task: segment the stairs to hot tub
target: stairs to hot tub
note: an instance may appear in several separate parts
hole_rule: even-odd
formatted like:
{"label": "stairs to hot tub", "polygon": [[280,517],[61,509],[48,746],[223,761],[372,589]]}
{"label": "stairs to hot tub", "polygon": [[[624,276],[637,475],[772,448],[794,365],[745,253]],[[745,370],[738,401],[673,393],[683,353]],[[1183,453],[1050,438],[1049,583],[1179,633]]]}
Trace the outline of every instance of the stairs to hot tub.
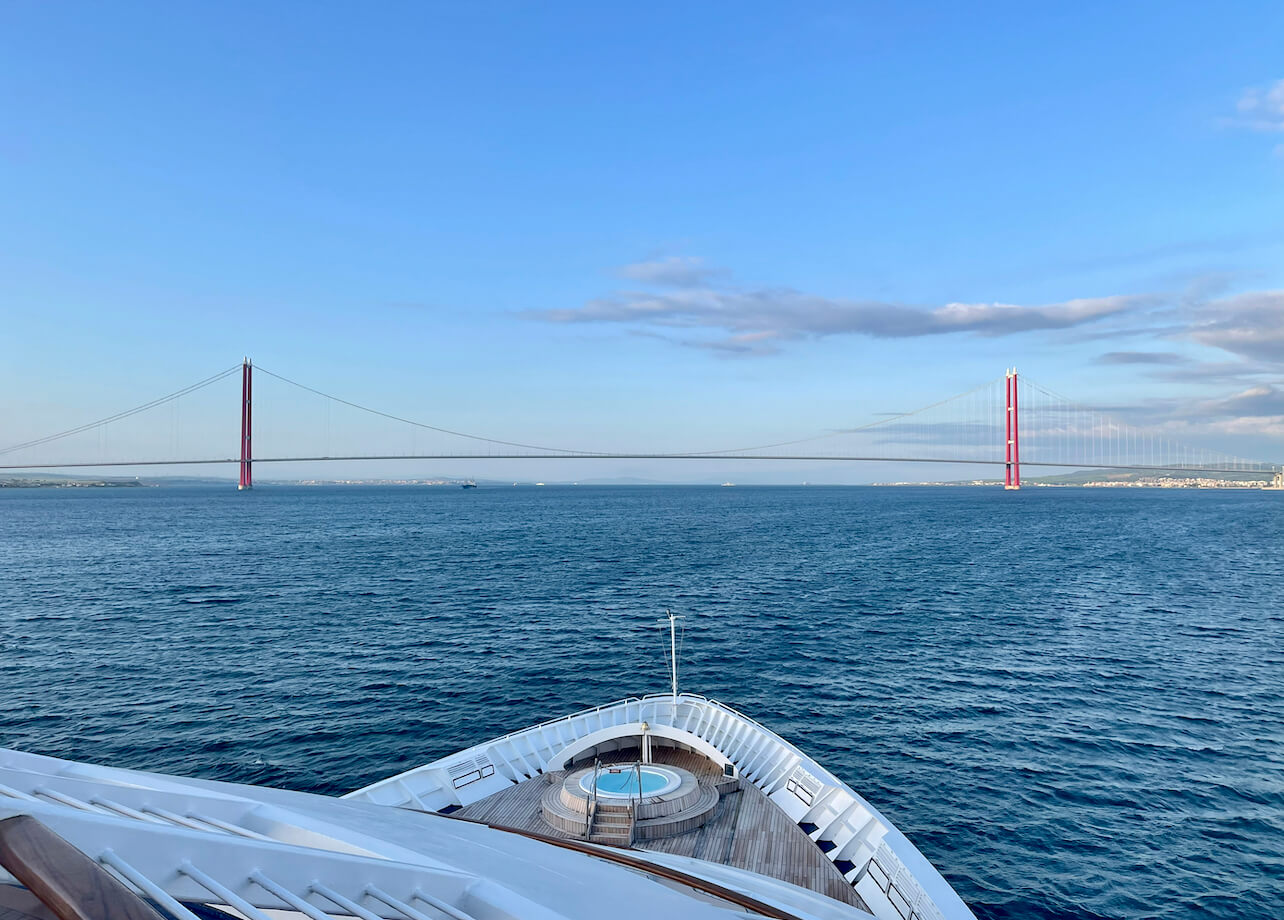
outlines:
{"label": "stairs to hot tub", "polygon": [[721,795],[712,782],[701,780],[683,770],[684,780],[678,790],[664,796],[643,798],[640,804],[631,800],[615,801],[600,796],[594,804],[584,793],[579,784],[583,771],[576,771],[549,780],[550,784],[541,797],[541,811],[544,822],[561,833],[604,844],[627,846],[637,841],[658,839],[688,832],[704,825],[716,810]]}
{"label": "stairs to hot tub", "polygon": [[612,805],[599,801],[593,811],[590,822],[590,828],[587,839],[592,842],[618,846],[628,846],[632,844],[635,824],[632,805]]}

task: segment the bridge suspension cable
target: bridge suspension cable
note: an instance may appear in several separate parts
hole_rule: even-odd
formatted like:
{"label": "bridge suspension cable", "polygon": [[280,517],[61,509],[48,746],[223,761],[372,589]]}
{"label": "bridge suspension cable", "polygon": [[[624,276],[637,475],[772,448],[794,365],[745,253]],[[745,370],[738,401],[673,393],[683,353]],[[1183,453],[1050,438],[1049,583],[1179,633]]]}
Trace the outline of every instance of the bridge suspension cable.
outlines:
{"label": "bridge suspension cable", "polygon": [[0,449],[0,455],[6,454],[47,444],[91,430],[95,428],[119,421],[171,402],[196,392],[228,377],[240,370],[242,366],[239,362],[229,368],[179,390],[124,411],[56,433],[6,447]]}
{"label": "bridge suspension cable", "polygon": [[906,412],[889,413],[887,417],[882,418],[857,426],[829,431],[806,437],[749,447],[689,452],[694,456],[716,456],[774,449],[825,440],[841,436],[854,434],[894,424],[986,390],[1004,378],[996,378],[971,389],[931,404]]}
{"label": "bridge suspension cable", "polygon": [[556,454],[566,454],[582,456],[600,456],[601,452],[539,446],[503,440],[447,429],[396,415],[359,404],[324,392],[293,380],[267,369],[260,365],[256,365],[256,370],[283,382],[318,396],[382,418],[438,433],[501,446],[530,450],[545,451]]}
{"label": "bridge suspension cable", "polygon": [[[1048,467],[1261,474],[1273,471],[1272,464],[1247,460],[1221,451],[1184,444],[1166,434],[1121,422],[1100,410],[1078,403],[1024,376],[1007,375],[910,411],[895,412],[859,425],[750,446],[684,451],[570,449],[479,435],[425,422],[340,397],[246,361],[141,405],[71,428],[0,448],[0,469],[42,469],[240,463],[247,477],[249,463],[394,460],[611,459],[829,461],[995,465]],[[243,373],[242,458],[221,455],[212,425],[199,426],[203,447],[189,442],[185,457],[174,434],[171,459],[159,459],[163,449],[153,420],[128,425],[113,452],[105,447],[108,428],[120,435],[119,423],[170,404],[177,430],[179,401],[232,376],[239,368]],[[250,369],[324,401],[325,448],[309,444],[321,422],[294,397],[279,399],[278,392],[257,393],[256,416],[267,440],[256,440],[258,456],[248,457],[248,384]],[[61,442],[97,429],[100,438],[96,457],[85,442],[62,444],[59,457],[26,455],[22,464],[14,455]],[[338,451],[330,448],[331,405],[355,410],[344,419]],[[406,450],[388,450],[406,428],[413,433]],[[416,431],[442,436],[428,449],[412,436]],[[383,420],[405,428],[372,429],[364,417]],[[1013,440],[1019,416],[1019,455]],[[275,441],[276,450],[260,450]],[[790,450],[808,444],[806,451]]]}
{"label": "bridge suspension cable", "polygon": [[1105,412],[1077,402],[1026,377],[1022,377],[1021,442],[1024,464],[1046,465],[1046,461],[1074,464],[1081,467],[1104,468],[1266,473],[1274,469],[1274,464],[1250,460],[1225,452],[1187,443],[1158,431],[1127,423]]}

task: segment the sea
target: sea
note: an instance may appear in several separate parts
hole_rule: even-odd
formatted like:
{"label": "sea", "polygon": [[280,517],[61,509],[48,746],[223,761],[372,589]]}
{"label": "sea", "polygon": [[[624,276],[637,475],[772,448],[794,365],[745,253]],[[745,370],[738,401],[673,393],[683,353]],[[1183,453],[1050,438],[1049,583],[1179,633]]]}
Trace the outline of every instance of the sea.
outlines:
{"label": "sea", "polygon": [[668,685],[660,618],[670,609],[681,618],[680,687],[727,702],[797,744],[874,803],[912,839],[982,919],[1282,918],[1284,910],[1284,493],[1221,490],[770,487],[477,487],[202,487],[0,490],[0,746],[96,763],[338,794],[514,729]]}

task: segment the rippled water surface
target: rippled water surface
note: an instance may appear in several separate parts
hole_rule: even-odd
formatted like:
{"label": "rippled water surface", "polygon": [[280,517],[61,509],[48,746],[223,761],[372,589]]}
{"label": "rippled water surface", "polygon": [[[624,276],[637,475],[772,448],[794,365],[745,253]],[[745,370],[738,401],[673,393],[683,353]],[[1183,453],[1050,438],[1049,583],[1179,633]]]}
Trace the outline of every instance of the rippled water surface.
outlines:
{"label": "rippled water surface", "polygon": [[874,802],[916,842],[982,918],[1284,917],[1284,493],[1131,490],[787,488],[263,488],[244,495],[229,489],[0,490],[0,745],[108,764],[337,794],[512,729],[621,697],[666,688],[655,619],[668,606],[687,616],[683,688],[727,701],[794,741]]}

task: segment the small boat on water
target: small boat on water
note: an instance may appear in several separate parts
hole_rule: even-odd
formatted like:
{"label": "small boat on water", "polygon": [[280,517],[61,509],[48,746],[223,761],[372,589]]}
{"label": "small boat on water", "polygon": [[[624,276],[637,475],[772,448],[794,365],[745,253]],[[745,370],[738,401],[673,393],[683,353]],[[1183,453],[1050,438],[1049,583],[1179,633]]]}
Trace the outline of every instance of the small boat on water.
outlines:
{"label": "small boat on water", "polygon": [[473,481],[469,481],[461,484],[461,489],[477,489],[477,484]]}
{"label": "small boat on water", "polygon": [[[15,920],[68,917],[67,903],[85,899],[84,916],[190,920],[237,917],[253,920],[440,920],[557,920],[766,917],[782,920],[974,920],[974,915],[927,859],[869,802],[797,747],[725,703],[678,691],[674,665],[671,692],[624,699],[497,737],[338,797],[96,766],[0,748],[0,916]],[[674,619],[669,616],[670,648],[676,650]]]}

